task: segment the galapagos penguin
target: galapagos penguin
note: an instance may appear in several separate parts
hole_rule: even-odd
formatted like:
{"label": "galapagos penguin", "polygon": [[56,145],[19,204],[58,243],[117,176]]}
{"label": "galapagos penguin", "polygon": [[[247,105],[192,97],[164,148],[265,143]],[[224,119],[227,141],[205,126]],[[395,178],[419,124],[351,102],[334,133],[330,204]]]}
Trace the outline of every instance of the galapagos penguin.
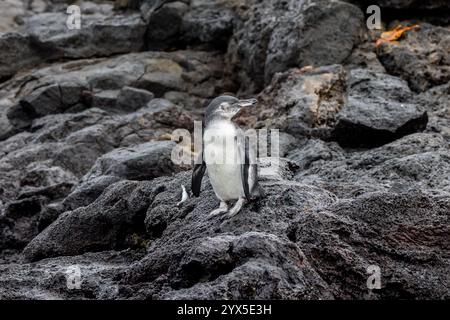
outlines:
{"label": "galapagos penguin", "polygon": [[[250,139],[244,133],[232,120],[243,107],[251,106],[257,103],[257,99],[240,100],[232,96],[223,95],[212,100],[206,110],[203,123],[204,127],[202,141],[202,149],[195,163],[192,176],[192,192],[197,198],[200,193],[201,182],[204,174],[207,169],[210,182],[217,197],[220,201],[220,206],[211,212],[210,217],[227,212],[229,217],[236,215],[241,209],[246,200],[250,201],[253,196],[259,196],[262,192],[258,183],[257,174],[256,149],[255,143],[250,143]],[[233,207],[229,210],[230,201],[236,201]]]}

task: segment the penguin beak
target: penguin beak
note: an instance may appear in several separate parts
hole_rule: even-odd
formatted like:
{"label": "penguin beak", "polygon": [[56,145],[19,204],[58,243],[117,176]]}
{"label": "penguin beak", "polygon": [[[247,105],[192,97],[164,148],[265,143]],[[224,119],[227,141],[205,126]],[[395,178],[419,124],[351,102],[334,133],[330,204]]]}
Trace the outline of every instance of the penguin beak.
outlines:
{"label": "penguin beak", "polygon": [[246,99],[244,100],[240,100],[236,103],[240,108],[245,107],[251,106],[257,103],[258,102],[257,99]]}
{"label": "penguin beak", "polygon": [[232,106],[232,115],[233,113],[232,119],[236,118],[240,112],[243,107],[246,107],[251,106],[257,103],[257,100],[255,99],[246,99],[244,100],[239,100],[235,103]]}

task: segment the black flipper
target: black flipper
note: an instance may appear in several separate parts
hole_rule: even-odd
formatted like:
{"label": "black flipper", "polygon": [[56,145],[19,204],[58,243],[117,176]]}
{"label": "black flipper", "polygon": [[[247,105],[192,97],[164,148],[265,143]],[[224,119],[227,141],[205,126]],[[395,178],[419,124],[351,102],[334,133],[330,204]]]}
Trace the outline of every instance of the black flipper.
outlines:
{"label": "black flipper", "polygon": [[246,199],[249,201],[251,200],[251,195],[249,187],[249,171],[250,167],[249,144],[249,139],[246,135],[244,138],[243,144],[243,148],[241,150],[243,149],[244,155],[244,160],[241,166],[243,188]]}
{"label": "black flipper", "polygon": [[[203,177],[206,169],[206,164],[203,160],[203,149],[199,154],[199,155],[194,165],[191,183],[191,189],[194,196],[197,197],[200,195],[200,192],[202,180]],[[199,160],[202,160],[201,164],[198,164]]]}

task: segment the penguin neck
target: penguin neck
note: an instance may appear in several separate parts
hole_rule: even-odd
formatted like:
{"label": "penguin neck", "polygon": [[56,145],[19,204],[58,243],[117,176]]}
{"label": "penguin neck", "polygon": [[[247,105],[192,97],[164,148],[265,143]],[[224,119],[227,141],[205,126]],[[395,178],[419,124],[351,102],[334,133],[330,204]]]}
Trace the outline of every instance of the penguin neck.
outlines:
{"label": "penguin neck", "polygon": [[230,118],[222,115],[215,115],[208,117],[206,120],[206,126],[208,126],[215,123],[227,122],[232,124],[235,125]]}
{"label": "penguin neck", "polygon": [[221,136],[225,136],[236,135],[237,129],[238,129],[237,125],[228,118],[224,117],[214,117],[216,118],[210,120],[206,126],[205,128],[205,132],[207,131],[211,134]]}

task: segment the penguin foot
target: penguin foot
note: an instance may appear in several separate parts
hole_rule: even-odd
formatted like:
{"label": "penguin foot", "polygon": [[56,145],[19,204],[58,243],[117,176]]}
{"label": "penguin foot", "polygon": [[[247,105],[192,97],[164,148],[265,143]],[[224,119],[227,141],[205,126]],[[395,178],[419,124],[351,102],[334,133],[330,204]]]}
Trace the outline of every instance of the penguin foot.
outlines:
{"label": "penguin foot", "polygon": [[228,211],[228,206],[225,201],[224,203],[223,200],[220,204],[219,208],[216,209],[212,211],[209,215],[209,217],[213,217],[220,214],[224,213]]}
{"label": "penguin foot", "polygon": [[239,198],[238,200],[231,210],[230,211],[229,210],[228,217],[232,217],[239,213],[245,201],[245,198]]}

